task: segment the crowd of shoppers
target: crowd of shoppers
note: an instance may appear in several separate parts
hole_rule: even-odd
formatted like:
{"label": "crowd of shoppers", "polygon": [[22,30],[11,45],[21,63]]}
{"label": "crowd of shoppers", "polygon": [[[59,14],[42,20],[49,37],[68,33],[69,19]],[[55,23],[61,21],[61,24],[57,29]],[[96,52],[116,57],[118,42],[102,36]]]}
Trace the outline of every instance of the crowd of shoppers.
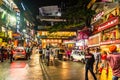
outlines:
{"label": "crowd of shoppers", "polygon": [[[119,77],[120,79],[120,53],[118,52],[117,51],[117,46],[113,45],[112,44],[109,48],[109,51],[111,52],[102,51],[101,52],[99,48],[94,49],[94,52],[92,52],[91,53],[90,48],[86,48],[84,54],[85,52],[85,80],[88,80],[88,71],[90,71],[94,79],[95,80],[97,80],[95,73],[97,74],[97,72],[102,73],[103,68],[106,69],[106,73],[107,75],[110,67],[112,70],[112,75],[113,73],[112,80],[118,80]],[[46,61],[46,63],[49,67],[50,60],[50,56],[54,54],[55,53],[56,55],[56,51],[52,50],[49,48],[43,49],[39,46],[35,46],[35,52],[32,53],[38,53],[42,55],[43,56],[40,56],[41,59],[45,59]],[[0,51],[0,61],[3,62],[5,61],[3,60],[9,59],[11,63],[13,60],[13,49],[15,48],[8,46],[10,47],[7,47],[1,46]],[[27,58],[30,59],[31,54],[34,47],[31,47],[27,46],[26,49]],[[68,49],[66,52],[66,55],[69,59],[70,57],[70,52]],[[44,57],[43,55],[44,53]],[[95,72],[94,70],[95,68]]]}
{"label": "crowd of shoppers", "polygon": [[[106,75],[108,75],[109,68],[113,69],[112,70],[112,74],[113,74],[112,80],[118,80],[118,79],[120,76],[120,63],[119,65],[120,61],[120,53],[117,52],[117,47],[114,45],[113,45],[109,47],[109,51],[111,52],[105,51],[100,51],[100,49],[98,48],[94,49],[94,52],[92,52],[91,53],[90,48],[85,49],[85,53],[84,51],[85,55],[85,80],[89,80],[88,77],[88,71],[90,71],[94,79],[95,80],[97,80],[96,75],[98,71],[100,75],[101,74],[103,69],[107,70],[106,71]],[[51,53],[50,50],[51,52],[50,48],[46,48],[46,51],[44,51],[46,56],[45,57],[47,61],[47,65],[49,65],[50,57]],[[66,54],[68,58],[70,58],[69,51],[66,51]],[[95,72],[94,70],[95,68]]]}
{"label": "crowd of shoppers", "polygon": [[[1,46],[0,49],[0,61],[3,62],[4,62],[4,61],[9,59],[10,63],[13,62],[13,53],[15,48],[11,46]],[[26,55],[26,59],[30,59],[30,58],[32,51],[32,47],[27,46],[25,47]]]}
{"label": "crowd of shoppers", "polygon": [[10,63],[12,61],[11,58],[11,50],[12,48],[8,46],[8,47],[1,46],[0,49],[0,61],[3,62],[5,61],[3,60],[10,59]]}

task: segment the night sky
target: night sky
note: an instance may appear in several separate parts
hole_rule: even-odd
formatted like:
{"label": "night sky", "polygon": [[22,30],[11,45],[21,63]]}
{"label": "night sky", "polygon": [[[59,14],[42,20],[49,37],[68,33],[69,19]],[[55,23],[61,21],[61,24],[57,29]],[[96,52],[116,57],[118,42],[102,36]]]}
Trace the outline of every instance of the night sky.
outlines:
{"label": "night sky", "polygon": [[56,5],[57,4],[58,5],[60,0],[22,0],[23,2],[30,10],[34,15],[37,15],[39,11],[39,7],[45,6]]}

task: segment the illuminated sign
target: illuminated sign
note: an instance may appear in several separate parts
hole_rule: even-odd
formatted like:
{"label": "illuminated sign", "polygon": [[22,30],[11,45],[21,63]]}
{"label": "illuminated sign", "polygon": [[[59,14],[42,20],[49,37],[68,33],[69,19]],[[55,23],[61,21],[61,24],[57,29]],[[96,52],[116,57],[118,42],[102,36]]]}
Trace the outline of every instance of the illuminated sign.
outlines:
{"label": "illuminated sign", "polygon": [[101,12],[94,17],[94,21],[96,21],[100,19],[104,14],[103,10],[102,12]]}
{"label": "illuminated sign", "polygon": [[112,44],[114,44],[117,43],[115,44],[120,43],[120,40],[116,40],[112,41],[111,40],[109,41],[101,42],[100,45]]}
{"label": "illuminated sign", "polygon": [[89,31],[87,30],[82,30],[84,31],[80,30],[78,31],[77,40],[88,39],[89,35]]}
{"label": "illuminated sign", "polygon": [[88,42],[88,46],[95,46],[100,44],[100,33],[89,37]]}
{"label": "illuminated sign", "polygon": [[113,2],[113,0],[102,0],[102,2]]}
{"label": "illuminated sign", "polygon": [[48,38],[68,38],[69,37],[76,36],[76,32],[66,32],[68,31],[64,32],[56,32],[50,33],[47,31],[38,31],[38,33],[42,38],[42,36],[46,36]]}
{"label": "illuminated sign", "polygon": [[0,32],[0,37],[5,37],[5,33],[4,32]]}
{"label": "illuminated sign", "polygon": [[3,40],[2,37],[1,39],[0,37],[0,44]]}
{"label": "illuminated sign", "polygon": [[21,5],[24,11],[26,10],[22,2]]}
{"label": "illuminated sign", "polygon": [[19,32],[20,26],[20,12],[17,12],[16,17],[16,24],[17,32]]}
{"label": "illuminated sign", "polygon": [[118,17],[114,17],[112,18],[107,22],[104,23],[100,25],[99,24],[98,31],[101,31],[107,29],[116,25],[119,23]]}
{"label": "illuminated sign", "polygon": [[60,39],[42,39],[42,43],[61,43],[63,41]]}

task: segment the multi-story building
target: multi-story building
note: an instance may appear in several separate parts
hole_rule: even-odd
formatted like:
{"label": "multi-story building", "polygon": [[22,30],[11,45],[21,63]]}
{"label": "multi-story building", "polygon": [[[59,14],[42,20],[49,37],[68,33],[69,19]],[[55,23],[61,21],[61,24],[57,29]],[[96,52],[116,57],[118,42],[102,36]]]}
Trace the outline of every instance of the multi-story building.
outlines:
{"label": "multi-story building", "polygon": [[0,19],[0,24],[1,28],[0,26],[0,32],[1,34],[0,35],[1,39],[0,43],[2,44],[0,45],[6,45],[2,43],[11,43],[13,30],[15,30],[16,26],[16,12],[20,11],[19,10],[12,0],[1,0],[0,5],[0,14],[1,18]]}
{"label": "multi-story building", "polygon": [[21,23],[20,30],[22,31],[20,31],[23,36],[22,38],[24,39],[21,39],[25,41],[21,41],[25,43],[24,46],[31,44],[30,42],[32,42],[30,41],[35,39],[35,32],[34,28],[36,25],[36,20],[33,16],[31,12],[27,6],[21,1],[23,0],[14,0],[14,1],[20,10],[20,15],[21,15],[20,19]]}
{"label": "multi-story building", "polygon": [[119,46],[120,40],[120,35],[119,24],[120,20],[119,22],[120,7],[120,3],[118,2],[97,2],[93,7],[96,12],[96,16],[95,14],[94,17],[92,19],[92,23],[91,23],[94,29],[93,30],[93,36],[90,36],[89,39],[89,47],[98,47],[102,49],[103,50],[108,51],[108,48],[111,44],[115,44],[119,47],[117,48],[120,48],[120,44]]}
{"label": "multi-story building", "polygon": [[[32,33],[27,33],[30,32],[35,32],[33,31],[32,30],[33,25],[34,27],[33,18],[29,17],[32,16],[28,14],[30,13],[27,9],[26,11],[24,10],[25,8],[22,2],[21,2],[19,6],[14,0],[0,0],[0,18],[1,16],[0,21],[0,44],[4,46],[5,44],[3,43],[8,43],[17,46],[22,44],[23,46],[23,42],[28,40],[24,40],[31,37],[29,35],[33,34],[32,35],[34,34]],[[24,41],[19,41],[22,40]],[[24,34],[26,35],[23,35]]]}

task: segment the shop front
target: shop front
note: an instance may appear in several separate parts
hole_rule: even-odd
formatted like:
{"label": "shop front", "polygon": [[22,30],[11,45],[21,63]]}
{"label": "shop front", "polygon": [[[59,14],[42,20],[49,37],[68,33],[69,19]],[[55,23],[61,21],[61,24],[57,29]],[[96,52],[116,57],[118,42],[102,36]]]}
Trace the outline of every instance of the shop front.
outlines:
{"label": "shop front", "polygon": [[[19,44],[19,41],[21,37],[22,36],[18,33],[14,33],[12,34],[13,40],[13,46],[15,47],[19,46],[20,42]],[[23,40],[23,42],[24,42],[24,41]]]}
{"label": "shop front", "polygon": [[97,33],[99,34],[96,34],[92,36],[89,37],[88,42],[88,47],[93,48],[91,49],[100,48],[100,42],[101,38],[100,40],[101,34],[102,33]]}
{"label": "shop front", "polygon": [[5,33],[5,32],[0,32],[0,46],[6,46],[7,42],[6,39],[7,41],[7,37]]}
{"label": "shop front", "polygon": [[[99,40],[97,37],[95,40],[90,40],[90,37],[89,40],[88,44],[89,42],[89,47],[96,46],[100,46],[101,50],[109,51],[109,46],[115,44],[113,45],[117,45],[119,51],[120,47],[119,45],[120,41],[120,36],[119,21],[120,23],[119,19],[119,15],[120,13],[119,9],[120,11],[119,4],[117,3],[102,3],[100,2],[99,4],[99,2],[95,4],[94,7],[97,6],[97,10],[96,8],[95,10],[97,14],[95,15],[94,16],[92,20],[91,19],[92,23],[93,29],[93,32],[94,30],[93,35],[99,34],[97,33],[100,33],[100,41],[99,44],[96,44],[98,42],[97,39]],[[95,44],[95,45],[91,45],[91,44]],[[102,5],[104,6],[101,6]]]}
{"label": "shop front", "polygon": [[[75,31],[71,32],[73,31],[61,31],[50,33],[48,32],[50,31],[38,31],[37,34],[40,38],[41,39],[42,47],[42,48],[46,48],[46,46],[50,44],[52,46],[58,47],[62,47],[63,41],[64,40],[70,40],[69,37],[73,37],[76,36],[76,32]],[[72,44],[69,44],[69,46],[72,46]]]}
{"label": "shop front", "polygon": [[119,42],[120,44],[120,35],[119,24],[118,26],[119,22],[119,17],[112,17],[112,18],[98,26],[97,32],[100,32],[101,34],[100,43],[100,47],[102,50],[109,51],[108,48],[110,45],[114,44],[118,46],[118,49],[120,49]]}
{"label": "shop front", "polygon": [[78,32],[77,35],[77,44],[75,45],[79,45],[79,48],[83,50],[87,47],[88,47],[88,39],[90,35],[91,34],[89,29],[86,27],[85,27],[81,30],[76,31]]}
{"label": "shop front", "polygon": [[46,48],[47,46],[51,47],[49,46],[54,47],[60,47],[62,43],[62,39],[42,39],[42,48]]}
{"label": "shop front", "polygon": [[74,40],[63,40],[63,46],[64,44],[66,48],[69,49],[73,49],[75,46],[76,41]]}

